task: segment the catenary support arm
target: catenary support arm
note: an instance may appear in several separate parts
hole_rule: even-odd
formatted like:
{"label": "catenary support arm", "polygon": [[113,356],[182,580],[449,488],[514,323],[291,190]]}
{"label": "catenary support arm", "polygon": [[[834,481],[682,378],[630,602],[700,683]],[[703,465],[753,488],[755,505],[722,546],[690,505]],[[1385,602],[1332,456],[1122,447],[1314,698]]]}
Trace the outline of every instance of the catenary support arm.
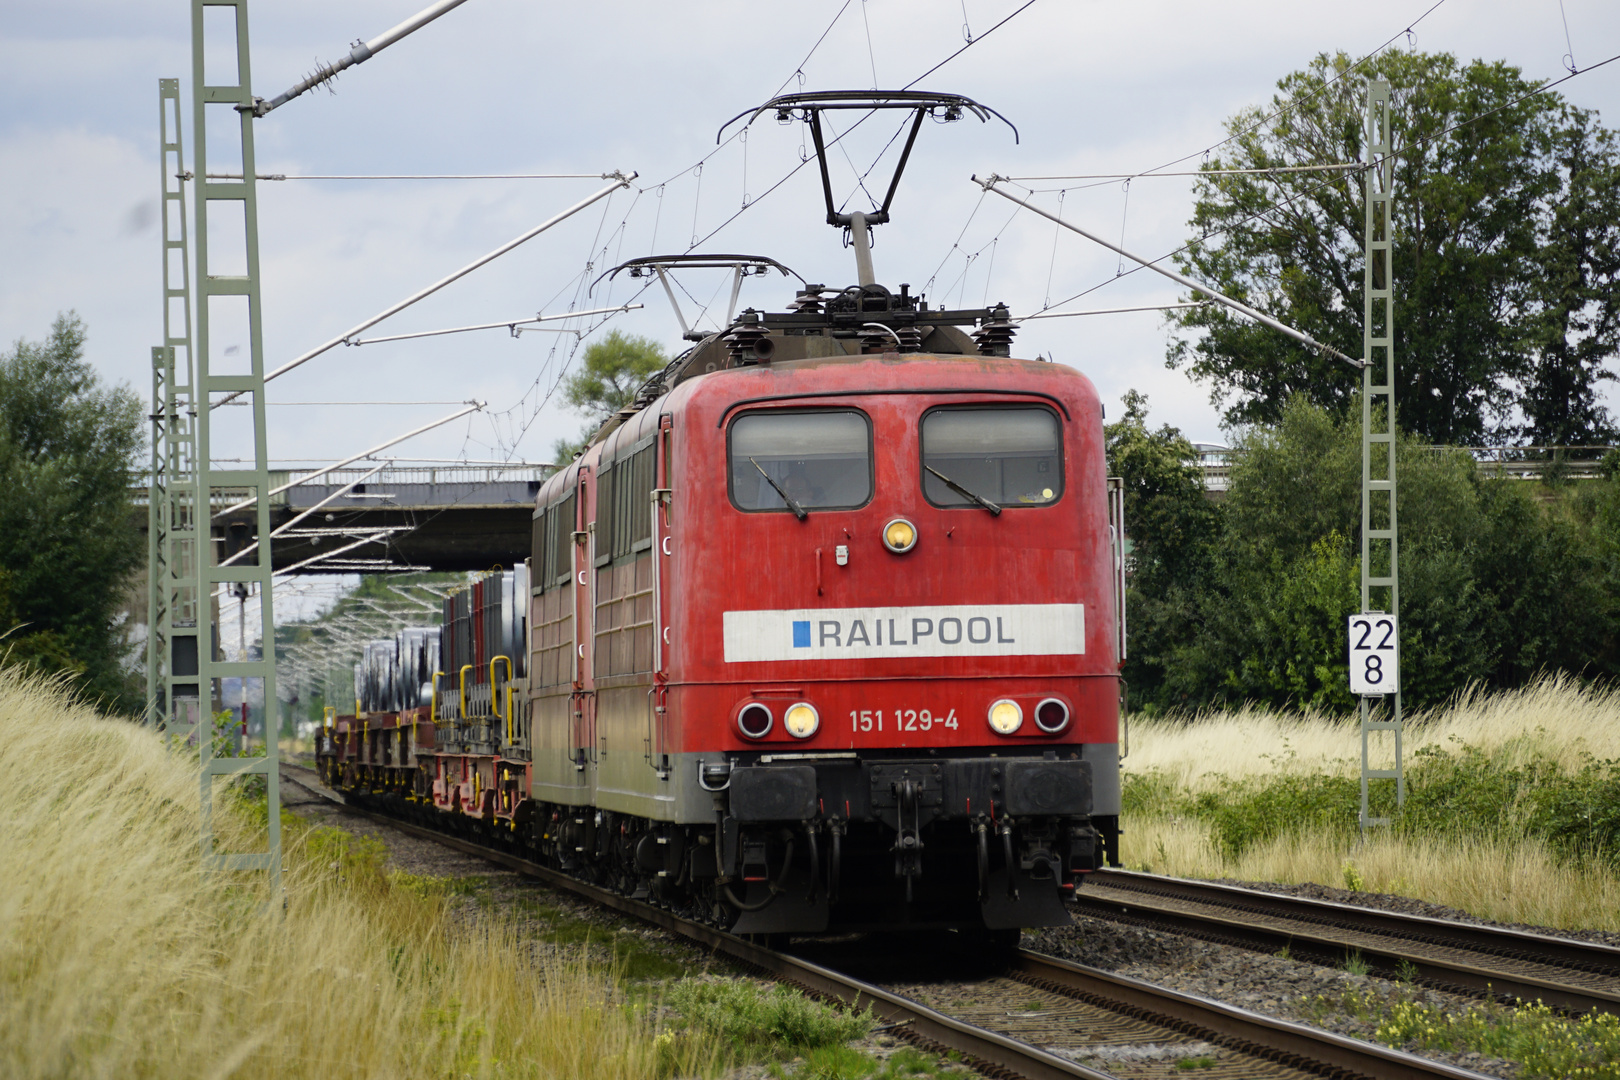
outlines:
{"label": "catenary support arm", "polygon": [[1268,316],[1203,284],[1147,260],[997,187],[1004,178],[992,174],[987,180],[980,180],[976,175],[971,178],[985,190],[999,195],[1024,207],[1064,228],[1068,229],[1188,288],[1207,295],[1213,300],[1302,343],[1322,353],[1344,361],[1359,369],[1366,368],[1366,362],[1348,355]]}

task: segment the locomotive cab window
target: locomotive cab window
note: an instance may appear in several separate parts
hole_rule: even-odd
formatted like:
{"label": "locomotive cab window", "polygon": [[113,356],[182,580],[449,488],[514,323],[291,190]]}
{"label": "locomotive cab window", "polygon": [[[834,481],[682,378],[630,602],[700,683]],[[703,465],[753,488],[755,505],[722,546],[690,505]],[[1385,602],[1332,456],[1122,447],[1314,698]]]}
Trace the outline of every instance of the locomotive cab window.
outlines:
{"label": "locomotive cab window", "polygon": [[924,415],[921,426],[922,489],[929,502],[939,507],[974,507],[974,495],[999,507],[1042,506],[1056,502],[1063,493],[1062,431],[1056,414],[1040,405],[1015,407],[950,407],[933,409]]}
{"label": "locomotive cab window", "polygon": [[789,511],[788,498],[803,510],[857,508],[870,500],[873,491],[871,429],[867,416],[855,410],[826,410],[822,411],[758,412],[741,415],[730,427],[728,483],[733,504],[744,511]]}

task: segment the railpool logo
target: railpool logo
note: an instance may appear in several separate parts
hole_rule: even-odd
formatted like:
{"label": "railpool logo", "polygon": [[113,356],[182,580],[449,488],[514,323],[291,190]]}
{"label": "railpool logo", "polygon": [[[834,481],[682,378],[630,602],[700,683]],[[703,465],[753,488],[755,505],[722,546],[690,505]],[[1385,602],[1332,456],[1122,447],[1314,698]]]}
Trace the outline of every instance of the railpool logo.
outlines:
{"label": "railpool logo", "polygon": [[723,614],[724,652],[726,662],[914,657],[1045,655],[1084,655],[1085,617],[1084,604],[1043,604],[1039,605],[979,605],[751,611],[728,611]]}

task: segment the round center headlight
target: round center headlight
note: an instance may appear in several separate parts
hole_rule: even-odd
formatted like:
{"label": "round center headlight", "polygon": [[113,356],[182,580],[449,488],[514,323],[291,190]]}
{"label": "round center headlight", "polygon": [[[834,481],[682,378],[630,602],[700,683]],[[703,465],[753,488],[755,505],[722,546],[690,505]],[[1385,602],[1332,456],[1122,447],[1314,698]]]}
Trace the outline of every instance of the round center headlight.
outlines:
{"label": "round center headlight", "polygon": [[1001,735],[1011,735],[1019,729],[1023,720],[1022,708],[1015,702],[1009,699],[1001,699],[991,705],[988,715],[988,721],[993,731]]}
{"label": "round center headlight", "polygon": [[800,739],[810,738],[819,728],[819,715],[813,706],[803,701],[790,706],[784,715],[784,726],[790,735]]}
{"label": "round center headlight", "polygon": [[886,548],[895,553],[905,553],[915,546],[917,535],[915,527],[908,521],[902,518],[895,518],[885,525],[883,531],[883,541]]}

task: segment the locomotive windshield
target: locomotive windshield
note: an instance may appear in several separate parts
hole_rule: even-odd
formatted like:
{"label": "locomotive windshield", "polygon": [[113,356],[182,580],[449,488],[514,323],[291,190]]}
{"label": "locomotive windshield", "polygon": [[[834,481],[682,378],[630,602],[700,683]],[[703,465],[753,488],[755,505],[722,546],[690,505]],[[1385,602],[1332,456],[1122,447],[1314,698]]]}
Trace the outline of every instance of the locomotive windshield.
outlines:
{"label": "locomotive windshield", "polygon": [[[1040,406],[1022,407],[956,407],[933,409],[922,418],[921,436],[923,493],[932,504],[943,507],[968,507],[976,504],[962,489],[1002,507],[1049,505],[1062,496],[1063,487],[1061,432],[1056,415]],[[957,491],[946,484],[940,475],[955,483]]]}
{"label": "locomotive windshield", "polygon": [[739,509],[751,511],[790,510],[784,495],[803,510],[855,508],[867,502],[873,496],[871,436],[869,419],[856,410],[759,412],[742,415],[731,425],[729,443],[729,474],[732,500]]}

